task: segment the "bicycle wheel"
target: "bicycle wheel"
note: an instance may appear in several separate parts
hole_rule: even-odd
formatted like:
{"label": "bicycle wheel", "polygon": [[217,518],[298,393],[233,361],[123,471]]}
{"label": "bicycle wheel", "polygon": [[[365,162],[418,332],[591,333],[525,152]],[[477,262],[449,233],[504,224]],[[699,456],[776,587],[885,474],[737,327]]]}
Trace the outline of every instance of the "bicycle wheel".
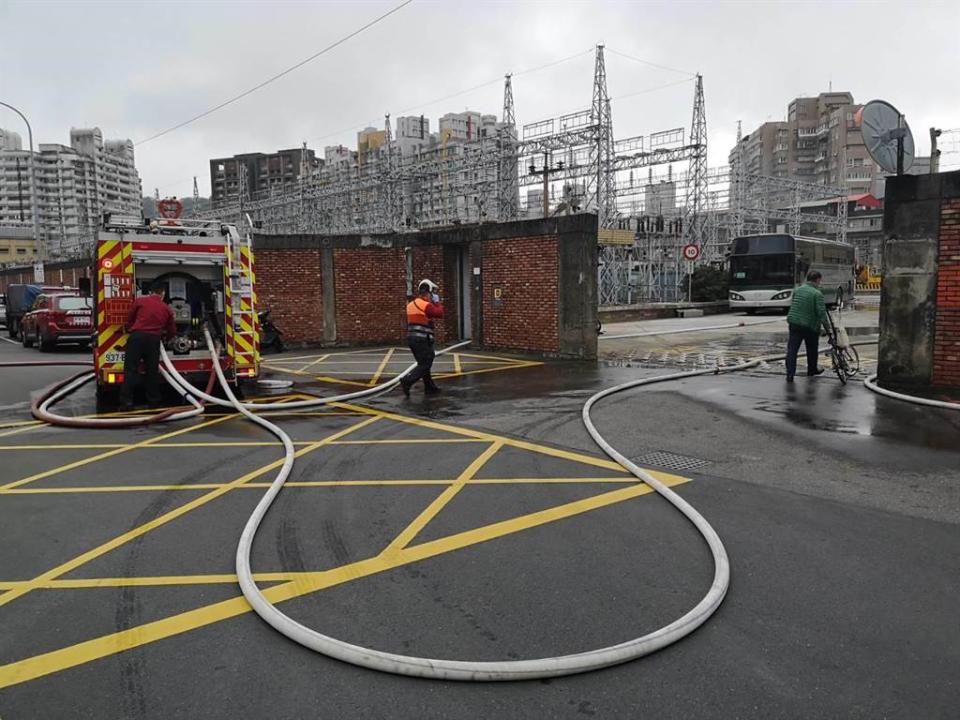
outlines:
{"label": "bicycle wheel", "polygon": [[846,367],[842,355],[842,351],[831,343],[830,356],[833,370],[842,384],[846,385],[847,377]]}
{"label": "bicycle wheel", "polygon": [[845,348],[841,349],[840,353],[841,359],[844,363],[846,367],[846,373],[849,378],[859,373],[860,367],[860,360],[859,355],[855,347],[850,346]]}

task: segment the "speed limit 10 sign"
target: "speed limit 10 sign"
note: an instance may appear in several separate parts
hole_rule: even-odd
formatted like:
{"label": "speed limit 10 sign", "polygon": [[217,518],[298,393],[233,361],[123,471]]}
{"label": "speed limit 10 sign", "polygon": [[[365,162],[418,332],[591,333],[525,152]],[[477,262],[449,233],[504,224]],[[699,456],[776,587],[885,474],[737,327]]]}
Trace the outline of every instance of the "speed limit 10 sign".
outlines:
{"label": "speed limit 10 sign", "polygon": [[690,261],[694,261],[699,257],[700,253],[700,249],[698,245],[694,244],[686,244],[682,250],[683,256],[686,260]]}

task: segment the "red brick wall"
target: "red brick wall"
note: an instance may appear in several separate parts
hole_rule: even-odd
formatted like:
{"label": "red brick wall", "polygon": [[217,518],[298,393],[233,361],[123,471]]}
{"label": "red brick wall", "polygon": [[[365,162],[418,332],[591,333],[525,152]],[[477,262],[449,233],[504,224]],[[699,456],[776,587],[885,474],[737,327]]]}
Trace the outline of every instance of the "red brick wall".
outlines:
{"label": "red brick wall", "polygon": [[934,345],[933,385],[949,387],[960,387],[960,198],[942,201],[940,223],[938,265],[937,304]]}
{"label": "red brick wall", "polygon": [[[559,353],[559,240],[556,235],[480,241],[478,255],[471,258],[469,266],[481,265],[482,293],[482,337],[476,339],[478,345],[536,352]],[[361,247],[333,249],[333,272],[338,344],[404,344],[406,331],[405,306],[407,302],[406,259],[404,248]],[[260,250],[256,254],[258,293],[261,307],[272,307],[276,321],[290,341],[319,343],[323,341],[323,304],[321,290],[321,253],[316,250]],[[448,344],[459,340],[458,248],[465,252],[467,244],[456,246],[433,245],[412,248],[414,292],[420,279],[428,278],[440,284],[447,318],[436,322],[438,344]],[[495,304],[494,292],[499,288],[502,304]]]}
{"label": "red brick wall", "polygon": [[368,248],[346,249],[334,249],[335,292],[338,341],[350,343],[399,343],[405,338],[406,272],[404,252],[402,248]]}
{"label": "red brick wall", "polygon": [[[558,237],[531,237],[485,241],[482,248],[483,316],[483,345],[533,351],[557,352],[559,348],[558,315],[559,293]],[[496,305],[495,294],[499,288],[502,304]]]}
{"label": "red brick wall", "polygon": [[281,250],[258,250],[255,255],[256,285],[259,309],[271,308],[271,317],[283,333],[285,341],[300,342],[317,342],[322,339],[324,326],[321,278],[321,252],[315,249]]}

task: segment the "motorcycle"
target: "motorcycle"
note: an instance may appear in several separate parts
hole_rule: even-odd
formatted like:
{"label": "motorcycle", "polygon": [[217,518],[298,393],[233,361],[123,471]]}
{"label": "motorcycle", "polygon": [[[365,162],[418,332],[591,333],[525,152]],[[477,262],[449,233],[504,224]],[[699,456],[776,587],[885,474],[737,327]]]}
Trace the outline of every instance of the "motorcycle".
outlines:
{"label": "motorcycle", "polygon": [[282,339],[282,332],[273,322],[270,318],[271,309],[266,309],[258,312],[258,316],[261,341],[261,349],[272,348],[281,354],[284,350],[284,345]]}

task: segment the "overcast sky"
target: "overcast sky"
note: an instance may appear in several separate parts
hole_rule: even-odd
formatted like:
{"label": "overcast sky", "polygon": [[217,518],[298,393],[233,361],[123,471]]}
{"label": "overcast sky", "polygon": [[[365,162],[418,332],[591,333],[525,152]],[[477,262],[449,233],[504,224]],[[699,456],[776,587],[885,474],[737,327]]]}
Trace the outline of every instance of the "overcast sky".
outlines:
{"label": "overcast sky", "polygon": [[[327,54],[223,110],[135,149],[145,194],[190,195],[195,174],[203,196],[209,194],[209,159],[244,152],[269,152],[306,142],[321,155],[323,146],[341,143],[355,148],[356,131],[367,125],[383,126],[383,114],[425,114],[433,120],[446,112],[470,109],[501,115],[503,73],[513,72],[518,123],[522,124],[590,107],[594,45],[604,42],[616,138],[690,125],[694,84],[681,73],[644,65],[615,52],[704,77],[711,166],[725,164],[739,118],[747,132],[766,120],[784,119],[789,99],[833,89],[851,91],[858,102],[884,97],[904,112],[914,132],[919,154],[929,153],[928,127],[960,128],[960,38],[960,2],[589,2],[416,1]],[[69,144],[69,127],[100,126],[106,138],[144,139],[212,107],[305,58],[399,4],[401,0],[337,2],[57,2],[0,0],[0,99],[21,108],[33,124],[35,141]],[[0,125],[26,135],[18,116],[0,107]],[[486,86],[441,102],[431,102],[488,82]],[[580,53],[574,58],[534,72],[520,73]]]}

